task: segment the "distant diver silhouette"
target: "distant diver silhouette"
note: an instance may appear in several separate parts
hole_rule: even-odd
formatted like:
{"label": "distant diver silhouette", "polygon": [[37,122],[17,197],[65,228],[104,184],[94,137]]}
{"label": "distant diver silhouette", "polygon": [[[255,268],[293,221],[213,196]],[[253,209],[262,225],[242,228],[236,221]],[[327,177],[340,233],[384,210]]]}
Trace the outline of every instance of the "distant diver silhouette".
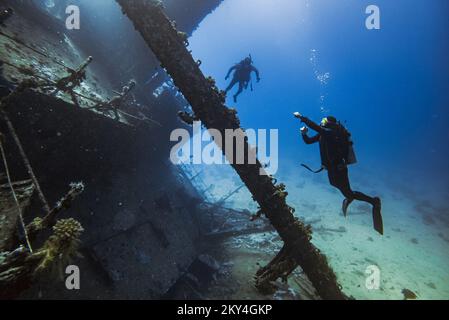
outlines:
{"label": "distant diver silhouette", "polygon": [[[239,88],[237,92],[233,97],[235,104],[237,101],[237,97],[242,93],[244,89],[247,90],[248,86],[251,81],[251,73],[255,71],[257,78],[257,82],[261,81],[260,76],[258,69],[253,66],[253,61],[251,55],[249,56],[229,69],[227,74],[225,80],[228,80],[230,75],[234,71],[233,77],[230,84],[226,89],[227,94],[238,82]],[[251,92],[253,89],[251,83]]]}
{"label": "distant diver silhouette", "polygon": [[[377,197],[371,197],[365,194],[351,189],[348,174],[348,166],[357,162],[350,133],[335,117],[329,116],[323,119],[319,125],[298,113],[294,113],[295,117],[305,123],[306,127],[301,128],[301,132],[303,139],[306,144],[310,144],[319,143],[320,147],[321,165],[321,169],[313,172],[317,173],[324,170],[327,170],[330,184],[338,189],[345,197],[342,207],[345,218],[349,205],[355,200],[357,200],[370,203],[373,207],[372,213],[373,217],[374,229],[383,236],[383,222],[381,212],[381,199]],[[310,137],[308,136],[308,127],[317,132],[316,136]],[[311,171],[312,171],[307,165],[301,165]]]}

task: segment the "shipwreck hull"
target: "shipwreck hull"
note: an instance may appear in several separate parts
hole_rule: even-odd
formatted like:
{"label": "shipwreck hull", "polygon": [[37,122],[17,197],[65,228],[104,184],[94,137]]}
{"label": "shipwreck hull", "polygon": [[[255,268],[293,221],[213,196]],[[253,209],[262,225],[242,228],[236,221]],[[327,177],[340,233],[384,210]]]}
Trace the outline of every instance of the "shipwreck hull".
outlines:
{"label": "shipwreck hull", "polygon": [[[66,291],[63,281],[50,282],[47,292],[44,282],[40,284],[41,292],[48,298],[74,297],[95,298],[158,298],[168,290],[191,264],[198,254],[195,243],[200,235],[201,225],[196,222],[199,214],[191,204],[192,199],[200,197],[191,185],[169,161],[167,157],[169,122],[163,128],[153,129],[143,126],[137,128],[123,124],[90,111],[77,108],[63,101],[29,90],[9,102],[5,109],[19,137],[49,203],[55,203],[72,181],[83,181],[86,186],[86,191],[65,214],[80,221],[86,231],[82,239],[82,250],[86,258],[79,261],[84,285],[79,292]],[[12,139],[7,135],[6,148],[8,152],[7,156],[15,179],[20,179],[28,176]],[[27,219],[35,218],[36,213],[44,214],[43,209],[36,204],[30,208]],[[174,101],[167,95],[164,105],[168,110]],[[8,132],[2,123],[1,132]],[[27,295],[34,296],[33,288]],[[172,126],[178,125],[175,117]],[[166,205],[160,205],[163,198]]]}
{"label": "shipwreck hull", "polygon": [[[68,291],[59,275],[50,274],[21,296],[25,298],[73,299],[118,298],[154,299],[162,297],[185,272],[200,253],[195,244],[205,228],[201,221],[203,212],[195,206],[203,199],[178,167],[172,165],[168,158],[170,147],[169,135],[172,129],[184,126],[175,115],[186,103],[170,88],[152,95],[167,79],[166,73],[158,67],[158,62],[138,35],[114,46],[91,47],[91,43],[97,42],[98,17],[86,16],[83,22],[86,27],[79,31],[71,32],[66,30],[60,16],[66,12],[47,12],[33,3],[5,0],[4,5],[14,7],[16,14],[7,31],[21,30],[21,40],[37,48],[53,51],[58,60],[71,61],[65,50],[52,50],[49,44],[60,40],[61,34],[66,34],[82,55],[93,55],[95,63],[89,74],[101,86],[92,88],[112,90],[134,77],[139,85],[135,93],[137,99],[151,108],[150,117],[162,125],[133,122],[136,126],[127,125],[91,111],[78,108],[66,102],[29,90],[10,102],[5,108],[26,153],[49,205],[53,206],[68,189],[70,182],[83,181],[87,189],[68,211],[64,211],[62,217],[75,217],[84,227],[81,250],[84,258],[73,262],[81,268],[82,288],[78,291]],[[221,0],[196,0],[194,5],[188,5],[183,1],[170,1],[166,3],[172,15],[187,34],[191,34],[202,19],[220,4]],[[6,135],[5,148],[13,180],[18,181],[31,179],[5,122],[0,120],[0,131]],[[8,203],[8,221],[2,225],[2,246],[13,250],[17,229],[17,215]],[[25,213],[26,223],[46,213],[35,192]],[[36,52],[21,50],[20,44],[10,44],[23,53],[22,59],[32,61],[37,59],[53,70],[58,69],[51,60],[36,56]],[[18,75],[16,69],[8,68],[4,75],[15,82],[23,80],[28,75]],[[43,29],[39,36],[28,39],[25,35],[34,27]],[[6,50],[0,59],[14,64],[11,53]],[[117,59],[124,52],[131,56],[117,65]],[[113,33],[127,31],[121,24]],[[5,188],[4,198],[10,196]],[[36,245],[43,240],[37,238]],[[119,5],[116,14],[120,16]]]}

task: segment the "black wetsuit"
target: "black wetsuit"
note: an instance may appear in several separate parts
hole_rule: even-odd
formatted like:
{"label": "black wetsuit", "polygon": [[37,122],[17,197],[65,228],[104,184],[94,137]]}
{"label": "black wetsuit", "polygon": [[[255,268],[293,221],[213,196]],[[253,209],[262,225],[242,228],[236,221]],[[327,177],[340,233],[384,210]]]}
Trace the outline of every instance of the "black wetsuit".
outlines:
{"label": "black wetsuit", "polygon": [[336,132],[336,128],[332,128],[332,125],[328,127],[323,127],[304,117],[300,118],[308,127],[317,132],[317,135],[310,137],[306,134],[302,135],[304,142],[307,144],[319,143],[322,166],[327,170],[330,184],[340,190],[349,202],[356,200],[367,202],[375,206],[376,202],[375,198],[369,196],[361,192],[351,190],[348,174],[348,169],[343,152],[335,142]]}
{"label": "black wetsuit", "polygon": [[226,77],[227,79],[231,73],[231,72],[235,70],[232,81],[226,89],[226,93],[230,91],[238,82],[239,86],[238,92],[234,95],[234,99],[244,91],[242,90],[247,88],[251,79],[251,73],[255,71],[258,81],[260,80],[260,75],[258,69],[256,68],[250,63],[241,62],[230,68]]}

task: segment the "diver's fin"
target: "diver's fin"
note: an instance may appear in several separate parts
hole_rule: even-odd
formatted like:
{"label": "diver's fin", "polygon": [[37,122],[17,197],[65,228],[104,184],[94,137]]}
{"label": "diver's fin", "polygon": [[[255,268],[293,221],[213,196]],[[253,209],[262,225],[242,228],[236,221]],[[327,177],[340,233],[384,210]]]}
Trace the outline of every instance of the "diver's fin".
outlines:
{"label": "diver's fin", "polygon": [[349,205],[353,202],[348,199],[346,197],[343,201],[342,208],[342,212],[343,210],[344,217],[347,217],[347,210],[349,206]]}
{"label": "diver's fin", "polygon": [[379,233],[380,233],[382,236],[384,232],[383,227],[383,221],[381,211],[381,199],[376,197],[375,200],[376,202],[374,206],[373,207],[373,217],[374,229]]}

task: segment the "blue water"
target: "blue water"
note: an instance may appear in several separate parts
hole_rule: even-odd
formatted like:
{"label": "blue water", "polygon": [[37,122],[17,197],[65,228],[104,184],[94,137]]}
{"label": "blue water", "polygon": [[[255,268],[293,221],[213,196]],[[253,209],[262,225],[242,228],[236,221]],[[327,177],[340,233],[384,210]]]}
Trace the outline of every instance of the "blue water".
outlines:
{"label": "blue water", "polygon": [[[447,199],[449,183],[449,132],[447,128],[449,100],[449,2],[442,0],[429,1],[419,0],[372,1],[350,0],[346,1],[266,0],[225,0],[223,4],[203,21],[190,40],[190,46],[196,59],[201,59],[203,72],[214,77],[222,90],[228,85],[224,78],[229,67],[251,53],[256,67],[261,71],[262,82],[254,85],[254,92],[246,91],[239,98],[238,104],[234,104],[229,93],[228,105],[236,107],[244,128],[279,129],[280,174],[295,164],[306,160],[319,166],[318,148],[305,146],[299,136],[300,123],[291,116],[293,112],[298,111],[317,121],[329,113],[346,122],[355,140],[359,164],[352,168],[354,172],[369,170],[387,175],[405,184],[412,185],[443,201]],[[365,8],[372,3],[378,5],[381,11],[381,30],[367,30],[365,26]],[[330,78],[322,84],[317,78],[327,74]]]}

